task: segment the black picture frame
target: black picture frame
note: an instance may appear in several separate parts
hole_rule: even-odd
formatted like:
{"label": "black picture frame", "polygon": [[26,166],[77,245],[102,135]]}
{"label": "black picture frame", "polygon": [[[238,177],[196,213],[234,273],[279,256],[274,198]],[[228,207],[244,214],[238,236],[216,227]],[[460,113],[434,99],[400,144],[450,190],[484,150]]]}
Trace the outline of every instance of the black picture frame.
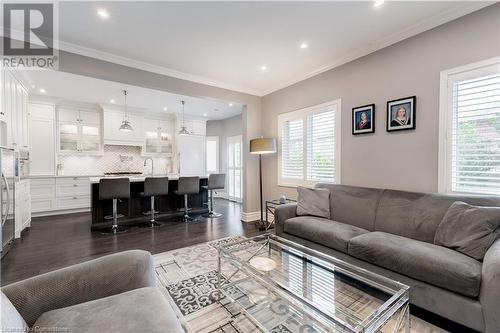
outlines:
{"label": "black picture frame", "polygon": [[[387,108],[386,113],[387,117],[386,124],[386,131],[391,132],[407,130],[412,130],[416,129],[416,96],[412,96],[408,97],[392,100],[387,102]],[[406,120],[402,123],[397,119],[396,115],[400,109],[404,109],[406,113],[411,113],[408,115],[406,115]]]}
{"label": "black picture frame", "polygon": [[[370,134],[375,132],[375,104],[370,104],[362,106],[356,107],[352,109],[352,135]],[[369,127],[360,129],[359,127],[361,114],[369,112]]]}

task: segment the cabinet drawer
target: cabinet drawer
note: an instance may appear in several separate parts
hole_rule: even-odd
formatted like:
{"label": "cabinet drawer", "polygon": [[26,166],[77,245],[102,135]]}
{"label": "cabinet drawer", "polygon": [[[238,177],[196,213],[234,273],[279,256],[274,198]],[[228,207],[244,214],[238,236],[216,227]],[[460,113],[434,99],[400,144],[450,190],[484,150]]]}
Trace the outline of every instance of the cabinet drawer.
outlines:
{"label": "cabinet drawer", "polygon": [[71,197],[65,197],[57,198],[56,201],[56,207],[61,210],[66,209],[88,208],[90,207],[90,197],[88,196],[73,196]]}
{"label": "cabinet drawer", "polygon": [[32,199],[51,199],[55,197],[55,185],[37,185],[31,184],[30,190]]}
{"label": "cabinet drawer", "polygon": [[76,184],[81,185],[86,184],[90,184],[90,180],[89,177],[71,177],[65,178],[67,177],[63,178],[57,178],[56,181],[56,185],[71,185]]}
{"label": "cabinet drawer", "polygon": [[33,199],[32,197],[31,204],[31,212],[40,212],[51,211],[56,209],[56,203],[54,199]]}
{"label": "cabinet drawer", "polygon": [[87,183],[74,183],[72,184],[60,184],[56,185],[56,197],[78,196],[89,196],[90,194],[90,185]]}

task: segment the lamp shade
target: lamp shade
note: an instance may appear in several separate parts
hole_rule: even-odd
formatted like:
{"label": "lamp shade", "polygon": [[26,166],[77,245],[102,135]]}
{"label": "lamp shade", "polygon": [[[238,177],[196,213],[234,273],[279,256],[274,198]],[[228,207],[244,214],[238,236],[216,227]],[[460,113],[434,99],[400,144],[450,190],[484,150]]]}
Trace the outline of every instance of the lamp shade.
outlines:
{"label": "lamp shade", "polygon": [[250,153],[255,154],[267,154],[276,153],[277,149],[277,143],[275,138],[258,138],[250,140]]}

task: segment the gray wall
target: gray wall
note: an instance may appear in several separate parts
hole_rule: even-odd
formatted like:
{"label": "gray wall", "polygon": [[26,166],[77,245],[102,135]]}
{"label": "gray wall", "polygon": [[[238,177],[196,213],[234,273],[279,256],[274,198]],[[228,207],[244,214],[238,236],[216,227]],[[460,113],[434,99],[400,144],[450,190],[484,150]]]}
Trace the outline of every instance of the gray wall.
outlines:
{"label": "gray wall", "polygon": [[239,103],[244,105],[242,114],[243,156],[243,212],[253,212],[259,208],[258,184],[258,158],[254,155],[249,154],[249,139],[261,136],[261,98],[255,96],[175,78],[104,61],[71,53],[60,51],[60,57],[59,70],[65,72],[128,84],[153,89],[202,98],[209,98]]}
{"label": "gray wall", "polygon": [[[263,135],[277,137],[277,118],[278,114],[342,98],[342,141],[341,176],[343,184],[421,191],[437,191],[438,181],[438,122],[440,71],[500,55],[500,4],[496,4],[346,64],[263,97],[262,112],[262,125]],[[413,95],[417,95],[416,131],[386,133],[386,101]],[[376,132],[372,134],[353,136],[351,132],[351,108],[376,103]],[[295,196],[296,189],[277,187],[277,156],[264,156],[264,171],[265,197],[269,198],[284,193],[291,197]]]}
{"label": "gray wall", "polygon": [[211,120],[207,121],[207,136],[219,136],[219,172],[226,173],[227,171],[227,138],[233,136],[242,135],[242,115],[238,115],[233,117],[222,120],[218,120],[214,121]]}

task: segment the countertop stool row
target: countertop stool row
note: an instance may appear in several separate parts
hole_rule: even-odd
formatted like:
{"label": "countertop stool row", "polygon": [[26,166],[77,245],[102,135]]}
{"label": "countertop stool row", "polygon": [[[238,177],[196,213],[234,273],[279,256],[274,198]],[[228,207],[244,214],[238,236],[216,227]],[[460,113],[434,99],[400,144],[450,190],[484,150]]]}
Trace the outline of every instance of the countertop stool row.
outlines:
{"label": "countertop stool row", "polygon": [[[111,179],[101,179],[99,183],[99,200],[113,200],[113,206],[112,215],[104,218],[113,220],[112,227],[104,233],[116,234],[127,230],[118,225],[118,219],[124,216],[118,213],[117,206],[118,200],[130,198],[130,182],[128,178],[113,178]],[[166,195],[169,193],[169,181],[168,177],[147,177],[144,182],[144,191],[139,194],[145,198],[150,198],[150,210],[142,213],[151,217],[146,227],[154,228],[162,225],[155,220],[155,214],[159,213],[155,208],[155,197]],[[200,190],[200,177],[179,177],[178,184],[175,194],[184,196],[184,207],[177,210],[184,212],[183,221],[188,222],[194,219],[189,215],[188,198],[188,194],[197,194]],[[213,196],[213,191],[217,189],[223,189],[225,184],[225,174],[210,174],[208,180],[208,185],[201,188],[209,191],[210,198],[209,207],[209,213],[204,215],[210,218],[222,216],[214,211]]]}

